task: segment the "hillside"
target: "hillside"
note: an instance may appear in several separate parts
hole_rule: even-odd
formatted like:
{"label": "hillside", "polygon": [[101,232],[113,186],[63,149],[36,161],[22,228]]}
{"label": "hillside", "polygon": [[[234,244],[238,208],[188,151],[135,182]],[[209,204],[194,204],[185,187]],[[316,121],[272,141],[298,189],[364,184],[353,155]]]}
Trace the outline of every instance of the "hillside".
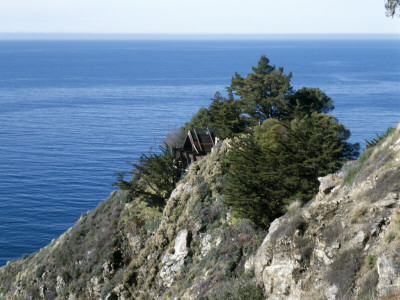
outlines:
{"label": "hillside", "polygon": [[251,299],[377,299],[396,299],[400,294],[400,218],[399,201],[400,179],[400,126],[381,143],[362,154],[359,160],[347,163],[340,172],[321,178],[320,193],[307,205],[292,204],[287,213],[273,222],[266,233],[249,221],[232,218],[229,209],[223,202],[224,177],[222,171],[225,154],[228,150],[226,143],[215,149],[211,155],[192,165],[175,189],[164,207],[150,206],[139,198],[132,198],[128,191],[116,191],[94,210],[82,215],[73,227],[39,251],[0,268],[0,299]]}
{"label": "hillside", "polygon": [[227,150],[225,144],[206,158],[191,166],[187,174],[179,183],[162,211],[157,207],[150,207],[138,199],[132,199],[127,191],[114,192],[94,210],[84,214],[74,226],[52,243],[38,252],[8,264],[0,269],[0,290],[5,299],[127,299],[167,299],[171,297],[214,299],[226,297],[240,290],[249,295],[255,295],[262,299],[261,289],[257,288],[251,276],[244,274],[244,263],[255,252],[265,236],[265,232],[257,229],[249,221],[235,221],[230,218],[229,209],[223,204],[221,163]]}
{"label": "hillside", "polygon": [[357,161],[348,163],[340,172],[321,178],[319,192],[315,199],[304,207],[293,205],[288,213],[271,224],[268,234],[254,259],[255,273],[258,282],[264,289],[267,299],[400,299],[400,215],[399,202],[400,180],[400,125],[395,132],[378,145],[365,151]]}

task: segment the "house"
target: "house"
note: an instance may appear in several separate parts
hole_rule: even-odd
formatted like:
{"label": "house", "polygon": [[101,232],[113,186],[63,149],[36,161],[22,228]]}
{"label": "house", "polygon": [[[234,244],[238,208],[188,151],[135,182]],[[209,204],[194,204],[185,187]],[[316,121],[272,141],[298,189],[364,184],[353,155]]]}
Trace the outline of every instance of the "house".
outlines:
{"label": "house", "polygon": [[186,138],[181,148],[175,148],[175,152],[178,160],[182,163],[184,167],[188,166],[192,163],[200,160],[212,152],[213,146],[217,143],[217,139],[212,132],[208,129],[202,130],[200,129],[188,130]]}

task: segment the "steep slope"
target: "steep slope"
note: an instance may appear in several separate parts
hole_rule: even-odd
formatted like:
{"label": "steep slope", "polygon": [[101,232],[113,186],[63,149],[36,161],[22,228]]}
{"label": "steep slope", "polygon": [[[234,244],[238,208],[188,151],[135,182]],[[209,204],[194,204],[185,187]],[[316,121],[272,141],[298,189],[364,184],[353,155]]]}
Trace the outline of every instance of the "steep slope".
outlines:
{"label": "steep slope", "polygon": [[262,292],[256,285],[250,272],[244,273],[244,263],[257,249],[266,233],[255,228],[253,224],[247,221],[236,221],[231,219],[228,208],[224,205],[222,192],[224,181],[221,169],[227,147],[223,146],[201,161],[192,165],[186,175],[173,192],[164,209],[148,206],[143,199],[132,199],[127,191],[115,192],[94,210],[83,215],[73,227],[48,246],[35,253],[0,268],[0,294],[6,299],[165,299],[172,296],[184,299],[227,299],[232,295],[242,295],[243,299],[263,299]]}
{"label": "steep slope", "polygon": [[375,147],[363,153],[358,161],[348,163],[340,172],[321,178],[320,192],[314,200],[302,207],[297,202],[291,206],[288,213],[273,222],[268,233],[257,229],[250,221],[233,219],[223,200],[224,179],[223,168],[227,148],[225,143],[203,160],[193,164],[174,190],[164,208],[148,205],[145,199],[131,197],[128,190],[114,192],[94,210],[84,214],[71,229],[39,251],[0,268],[0,299],[241,299],[377,299],[395,299],[399,298],[400,226],[399,194],[400,188],[400,125],[391,135]]}
{"label": "steep slope", "polygon": [[258,283],[264,288],[266,299],[377,299],[400,299],[400,211],[399,207],[400,175],[400,125],[394,132],[387,138],[376,146],[364,152],[358,161],[349,163],[339,173],[320,178],[320,191],[314,200],[302,208],[298,205],[293,205],[288,213],[272,222],[267,236],[255,257],[255,273]]}

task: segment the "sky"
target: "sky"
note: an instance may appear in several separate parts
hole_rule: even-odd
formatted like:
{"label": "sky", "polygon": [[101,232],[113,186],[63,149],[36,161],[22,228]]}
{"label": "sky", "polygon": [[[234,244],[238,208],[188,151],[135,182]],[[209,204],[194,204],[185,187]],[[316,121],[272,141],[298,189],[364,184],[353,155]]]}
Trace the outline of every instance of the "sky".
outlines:
{"label": "sky", "polygon": [[0,33],[75,33],[138,34],[316,34],[335,33],[346,34],[350,33],[363,34],[393,34],[400,35],[400,17],[389,18],[385,16],[384,0],[197,0],[0,0]]}

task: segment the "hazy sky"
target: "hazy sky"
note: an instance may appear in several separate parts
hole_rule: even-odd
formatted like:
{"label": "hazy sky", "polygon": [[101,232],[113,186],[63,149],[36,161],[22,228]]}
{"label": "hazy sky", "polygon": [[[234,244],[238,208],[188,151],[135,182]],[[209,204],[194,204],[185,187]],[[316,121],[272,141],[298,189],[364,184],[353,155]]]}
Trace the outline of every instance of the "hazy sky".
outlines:
{"label": "hazy sky", "polygon": [[0,0],[0,32],[88,33],[231,33],[242,34],[251,33],[255,34],[282,33],[393,33],[400,34],[400,18],[396,17],[392,19],[385,16],[384,0],[139,0]]}

